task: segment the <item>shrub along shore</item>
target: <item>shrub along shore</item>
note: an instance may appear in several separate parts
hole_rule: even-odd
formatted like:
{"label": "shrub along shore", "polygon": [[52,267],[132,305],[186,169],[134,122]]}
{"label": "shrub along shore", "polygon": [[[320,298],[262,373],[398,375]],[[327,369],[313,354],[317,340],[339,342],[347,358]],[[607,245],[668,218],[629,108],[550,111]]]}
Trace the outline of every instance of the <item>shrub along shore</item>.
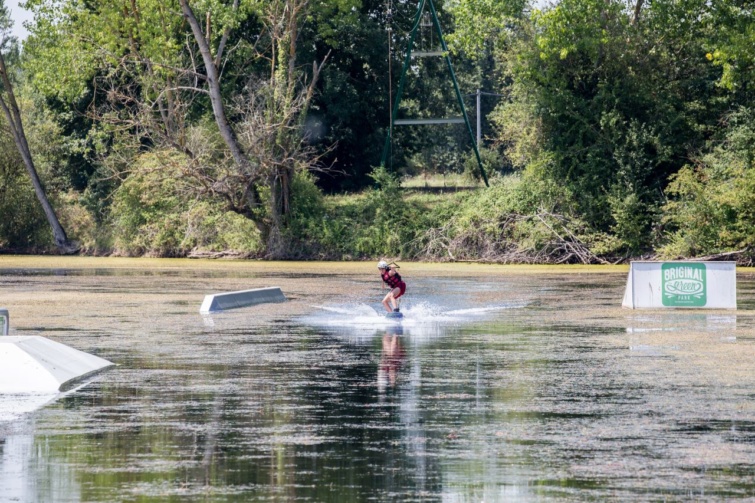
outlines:
{"label": "shrub along shore", "polygon": [[[677,224],[675,231],[659,235],[654,247],[632,253],[630,244],[617,233],[596,230],[573,213],[570,194],[564,187],[532,179],[527,173],[492,177],[490,188],[479,185],[425,187],[415,179],[403,183],[383,169],[375,169],[375,187],[358,193],[345,195],[325,195],[315,185],[312,176],[299,174],[294,183],[291,210],[279,236],[278,254],[271,254],[260,229],[245,217],[207,204],[183,200],[172,185],[147,180],[141,185],[129,187],[138,178],[133,176],[114,200],[112,218],[100,223],[90,218],[75,204],[61,199],[64,219],[81,247],[79,254],[87,255],[139,257],[246,258],[278,260],[362,260],[383,257],[406,260],[524,264],[619,264],[634,259],[665,259],[698,258],[735,260],[742,265],[753,265],[749,247],[732,251],[720,249],[725,244],[717,240],[700,241],[705,247],[684,246],[688,240],[694,241],[702,230],[692,226],[687,230]],[[2,250],[14,253],[56,253],[50,237],[26,248]],[[679,202],[666,206],[659,220],[683,222]],[[40,219],[40,229],[36,237],[44,236],[45,223]]]}

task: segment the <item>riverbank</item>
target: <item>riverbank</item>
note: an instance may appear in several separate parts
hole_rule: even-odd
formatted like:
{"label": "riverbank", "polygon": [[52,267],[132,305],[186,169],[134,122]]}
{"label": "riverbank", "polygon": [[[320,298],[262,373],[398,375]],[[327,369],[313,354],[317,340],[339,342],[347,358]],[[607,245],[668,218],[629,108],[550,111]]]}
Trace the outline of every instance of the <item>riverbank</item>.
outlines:
{"label": "riverbank", "polygon": [[[325,267],[329,274],[354,273],[372,274],[375,270],[375,260],[355,261],[281,261],[254,259],[198,259],[176,258],[134,257],[106,257],[39,255],[0,255],[0,270],[15,269],[70,269],[91,270],[103,268],[116,270],[127,269],[188,270],[216,270],[281,271],[304,272]],[[483,276],[490,273],[502,274],[547,273],[615,273],[628,271],[628,265],[540,264],[443,263],[438,262],[400,261],[400,265],[410,267],[414,273],[425,276],[439,273],[457,275]]]}
{"label": "riverbank", "polygon": [[[98,221],[87,217],[82,207],[62,206],[64,220],[72,238],[78,242],[82,256],[145,257],[237,258],[273,260],[346,261],[386,258],[430,262],[507,264],[627,264],[632,260],[694,258],[712,260],[731,260],[746,266],[753,265],[753,253],[746,240],[728,244],[708,240],[706,246],[679,247],[679,241],[691,241],[666,224],[652,233],[645,227],[632,227],[638,234],[624,235],[617,226],[589,224],[574,206],[573,196],[552,184],[515,175],[496,177],[489,188],[435,187],[430,192],[413,180],[404,181],[405,186],[384,172],[379,172],[381,183],[375,188],[352,194],[324,195],[306,176],[298,181],[289,214],[274,229],[263,212],[251,219],[216,205],[180,204],[164,194],[155,194],[148,208],[142,198],[114,206],[109,217]],[[0,236],[0,250],[57,252],[50,243],[33,241],[26,246],[13,247]],[[46,235],[44,228],[37,228],[36,236]]]}

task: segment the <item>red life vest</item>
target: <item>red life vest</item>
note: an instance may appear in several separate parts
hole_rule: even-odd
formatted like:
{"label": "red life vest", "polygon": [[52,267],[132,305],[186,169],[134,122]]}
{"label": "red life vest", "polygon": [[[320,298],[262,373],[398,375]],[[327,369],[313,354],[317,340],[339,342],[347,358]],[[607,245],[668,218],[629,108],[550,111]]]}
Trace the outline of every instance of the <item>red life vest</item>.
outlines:
{"label": "red life vest", "polygon": [[386,273],[381,273],[382,280],[391,288],[395,288],[399,286],[402,281],[400,275],[396,272],[393,276],[389,275],[388,271],[384,272]]}

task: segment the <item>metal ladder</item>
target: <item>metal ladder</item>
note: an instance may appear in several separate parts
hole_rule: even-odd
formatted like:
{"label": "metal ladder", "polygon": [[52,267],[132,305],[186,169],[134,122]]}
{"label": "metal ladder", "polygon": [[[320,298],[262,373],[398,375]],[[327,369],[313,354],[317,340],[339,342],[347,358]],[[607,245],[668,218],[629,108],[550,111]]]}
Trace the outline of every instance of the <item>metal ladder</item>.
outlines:
{"label": "metal ladder", "polygon": [[[472,143],[478,165],[486,186],[489,186],[488,179],[482,164],[475,136],[472,130],[463,100],[450,58],[448,48],[443,37],[435,6],[432,0],[420,0],[417,12],[409,39],[404,63],[391,115],[391,119],[380,166],[385,166],[391,147],[393,127],[397,125],[429,125],[461,123],[465,124]],[[412,56],[419,57],[444,57],[453,85],[462,117],[418,119],[396,119],[397,114],[401,100],[406,73],[411,63]],[[412,51],[417,31],[420,26],[420,20],[426,3],[429,7],[430,16],[438,37],[442,51],[417,51],[413,55]]]}

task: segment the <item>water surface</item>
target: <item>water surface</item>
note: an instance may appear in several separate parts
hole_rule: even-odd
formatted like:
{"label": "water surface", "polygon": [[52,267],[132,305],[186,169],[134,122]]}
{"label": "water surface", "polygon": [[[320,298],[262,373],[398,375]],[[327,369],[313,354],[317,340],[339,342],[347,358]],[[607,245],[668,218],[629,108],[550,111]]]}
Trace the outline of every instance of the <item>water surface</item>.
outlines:
{"label": "water surface", "polygon": [[[0,501],[481,501],[726,500],[755,498],[755,335],[753,311],[632,311],[619,309],[627,272],[618,270],[484,268],[403,264],[402,273],[409,285],[401,324],[379,317],[381,288],[372,264],[277,264],[156,261],[87,265],[86,260],[19,267],[0,258],[0,305],[9,308],[14,335],[40,334],[114,361],[118,366],[78,389],[56,397],[37,397],[29,413],[0,401]],[[279,285],[291,301],[201,317],[197,311],[206,293]],[[749,273],[739,272],[740,306],[752,306],[755,282]]]}

